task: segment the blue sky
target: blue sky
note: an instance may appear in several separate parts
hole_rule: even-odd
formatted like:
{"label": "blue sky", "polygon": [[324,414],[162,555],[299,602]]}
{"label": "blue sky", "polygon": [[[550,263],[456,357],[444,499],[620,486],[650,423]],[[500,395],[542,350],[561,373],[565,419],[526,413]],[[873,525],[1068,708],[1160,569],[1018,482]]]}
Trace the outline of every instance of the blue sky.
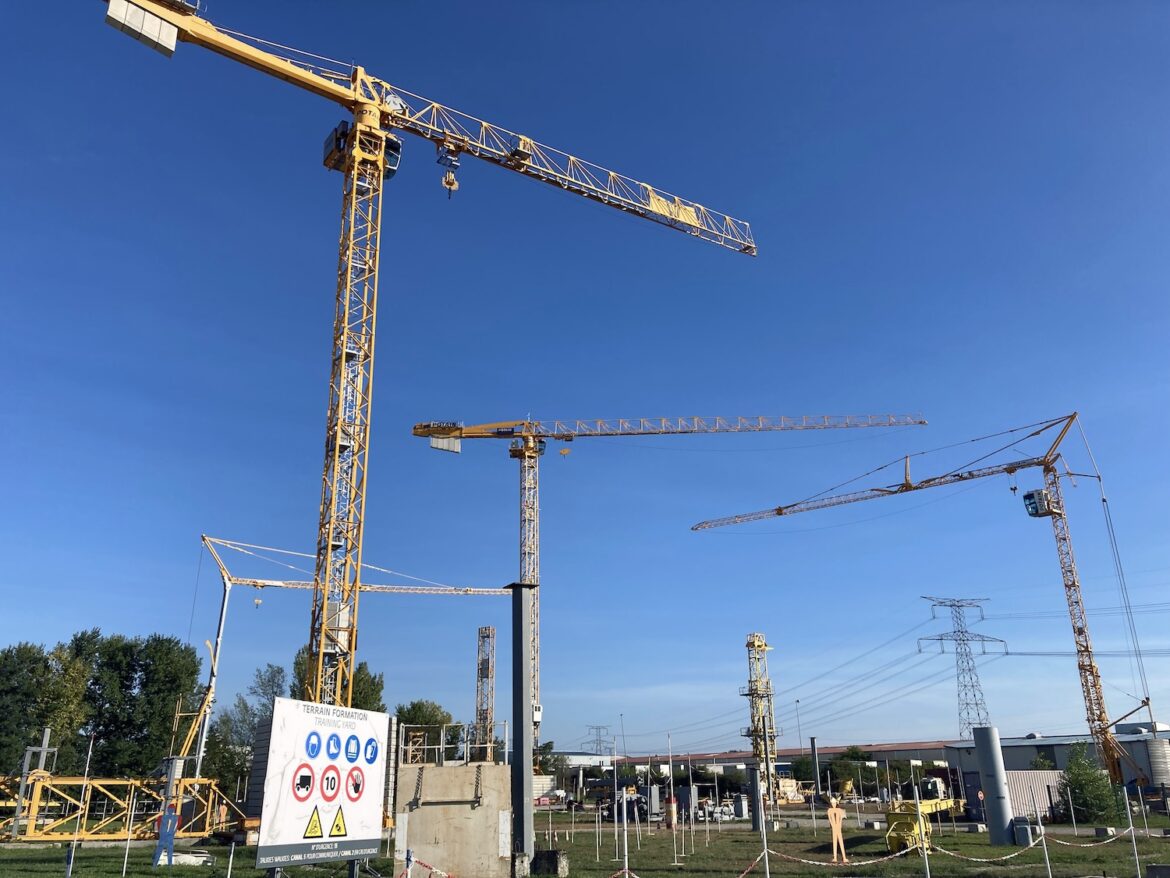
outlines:
{"label": "blue sky", "polygon": [[[435,454],[409,432],[415,421],[574,417],[924,412],[930,427],[903,430],[589,441],[543,460],[544,738],[574,746],[593,723],[625,728],[630,751],[678,747],[739,747],[747,631],[766,632],[785,743],[795,744],[793,700],[802,698],[802,732],[836,744],[955,736],[958,724],[948,659],[914,657],[915,637],[945,631],[919,595],[990,597],[980,630],[1024,651],[1072,649],[1049,526],[1029,519],[1003,479],[728,530],[693,534],[694,521],[796,500],[895,458],[1078,409],[1104,475],[1135,604],[1164,602],[1170,571],[1164,524],[1170,120],[1170,11],[1156,3],[667,3],[371,4],[214,0],[208,14],[230,28],[361,64],[386,80],[751,222],[761,256],[738,256],[467,159],[450,201],[428,144],[410,139],[386,200],[366,555],[373,564],[440,582],[495,587],[517,573],[517,472],[502,443],[467,444],[461,456]],[[312,545],[318,504],[341,178],[320,167],[320,142],[342,115],[327,102],[186,45],[169,61],[105,27],[96,2],[12,9],[0,42],[9,66],[0,106],[11,126],[0,144],[0,256],[5,482],[3,595],[12,611],[0,618],[0,641],[56,641],[85,626],[131,634],[160,630],[200,643],[214,631],[219,585],[197,542],[200,532],[306,552]],[[502,641],[497,711],[507,711],[506,601],[372,596],[363,602],[360,656],[386,674],[388,703],[428,696],[470,717],[476,627],[494,623]],[[1079,731],[1084,723],[1073,658],[1014,658],[985,666],[987,706],[1004,733]],[[221,692],[228,697],[264,662],[287,663],[308,634],[307,593],[235,594],[226,638]],[[1068,506],[1089,611],[1120,604],[1095,486],[1079,479]],[[1113,713],[1130,710],[1137,684],[1129,660],[1101,660]],[[1100,649],[1126,649],[1121,617],[1091,617]],[[1144,646],[1166,649],[1166,614],[1147,612],[1136,621]],[[975,457],[963,448],[919,459],[922,476]],[[1170,701],[1163,657],[1147,660],[1156,704]],[[1075,470],[1090,467],[1079,438],[1067,448]],[[891,639],[891,644],[818,680],[820,673]]]}

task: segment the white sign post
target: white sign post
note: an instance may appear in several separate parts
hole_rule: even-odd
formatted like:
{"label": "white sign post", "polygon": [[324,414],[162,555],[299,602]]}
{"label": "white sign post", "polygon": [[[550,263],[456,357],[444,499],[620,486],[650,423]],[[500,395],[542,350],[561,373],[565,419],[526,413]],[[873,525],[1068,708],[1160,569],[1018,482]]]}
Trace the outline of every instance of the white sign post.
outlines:
{"label": "white sign post", "polygon": [[386,763],[388,714],[281,698],[275,698],[257,851],[258,869],[378,856],[381,841]]}

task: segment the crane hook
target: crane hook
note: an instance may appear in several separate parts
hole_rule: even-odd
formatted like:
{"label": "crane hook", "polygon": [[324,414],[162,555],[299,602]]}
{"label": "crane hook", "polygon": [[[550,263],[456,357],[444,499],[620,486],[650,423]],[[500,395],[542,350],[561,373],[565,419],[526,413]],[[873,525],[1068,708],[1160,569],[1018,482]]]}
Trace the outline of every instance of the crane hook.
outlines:
{"label": "crane hook", "polygon": [[444,174],[441,182],[443,187],[447,189],[448,193],[449,200],[454,192],[458,190],[459,184],[456,178],[454,170],[448,169]]}

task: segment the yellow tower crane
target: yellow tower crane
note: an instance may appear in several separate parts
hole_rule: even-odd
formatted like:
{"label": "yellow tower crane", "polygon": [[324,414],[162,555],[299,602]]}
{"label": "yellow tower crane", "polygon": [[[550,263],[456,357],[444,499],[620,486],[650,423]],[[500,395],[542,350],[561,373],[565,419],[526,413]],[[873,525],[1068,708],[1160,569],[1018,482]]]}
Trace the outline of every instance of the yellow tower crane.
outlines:
{"label": "yellow tower crane", "polygon": [[[979,468],[955,470],[915,482],[910,478],[909,457],[906,458],[904,479],[900,484],[829,496],[820,496],[786,506],[700,522],[692,530],[702,530],[822,509],[1003,474],[1010,475],[1029,468],[1040,468],[1045,488],[1026,492],[1023,497],[1028,516],[1049,518],[1052,524],[1076,649],[1077,663],[1088,725],[1099,756],[1115,783],[1123,783],[1122,760],[1133,762],[1110,731],[1117,721],[1109,722],[1100,673],[1094,657],[1061,487],[1058,466],[1060,460],[1059,447],[1078,417],[1075,412],[1068,416],[1048,421],[1023,438],[1028,439],[1055,429],[1055,437],[1044,455]],[[1142,771],[1134,764],[1138,777]]]}
{"label": "yellow tower crane", "polygon": [[[696,417],[535,421],[521,420],[469,425],[449,421],[419,423],[413,429],[414,436],[430,438],[432,448],[458,453],[463,439],[501,439],[510,441],[509,456],[520,461],[520,582],[539,586],[540,577],[538,460],[543,454],[548,440],[570,442],[580,438],[592,437],[734,433],[925,425],[926,421],[920,416],[878,415],[850,416],[816,416]],[[533,593],[530,622],[531,674],[534,726],[538,731],[542,713],[540,702],[539,593],[537,588]]]}
{"label": "yellow tower crane", "polygon": [[373,372],[382,187],[398,168],[403,147],[396,133],[402,131],[434,143],[448,193],[458,189],[455,173],[465,154],[577,195],[742,253],[757,254],[749,224],[594,164],[401,89],[368,74],[363,67],[347,65],[222,28],[199,16],[198,5],[180,0],[108,0],[106,22],[169,58],[179,42],[192,43],[338,104],[352,116],[332,130],[325,143],[324,165],[344,173],[343,199],[324,472],[317,539],[306,699],[327,703],[349,705],[355,664]]}

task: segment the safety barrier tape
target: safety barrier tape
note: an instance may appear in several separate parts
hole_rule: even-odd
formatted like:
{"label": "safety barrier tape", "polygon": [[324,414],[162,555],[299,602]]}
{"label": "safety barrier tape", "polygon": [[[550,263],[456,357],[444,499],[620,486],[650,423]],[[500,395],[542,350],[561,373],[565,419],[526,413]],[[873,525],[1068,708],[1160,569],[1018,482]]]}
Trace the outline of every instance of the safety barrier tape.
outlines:
{"label": "safety barrier tape", "polygon": [[763,857],[763,852],[761,852],[736,878],[745,878],[745,876],[755,868]]}
{"label": "safety barrier tape", "polygon": [[932,845],[932,849],[955,858],[972,862],[986,863],[1001,862],[1011,859],[1030,850],[1042,842],[1038,836],[1037,839],[1027,846],[1015,852],[1001,857],[991,858],[982,858],[970,857],[947,850],[937,845]]}
{"label": "safety barrier tape", "polygon": [[419,859],[414,859],[412,864],[429,870],[429,875],[435,878],[453,878],[450,874]]}
{"label": "safety barrier tape", "polygon": [[1054,837],[1049,837],[1049,840],[1055,843],[1066,846],[1086,848],[1099,846],[1119,840],[1129,834],[1131,830],[1127,828],[1121,832],[1102,841],[1084,844],[1064,841]]}
{"label": "safety barrier tape", "polygon": [[783,859],[808,865],[830,867],[845,866],[865,866],[890,860],[906,855],[916,848],[908,848],[884,857],[862,861],[851,860],[847,862],[815,861],[795,857],[768,849],[769,853]]}

